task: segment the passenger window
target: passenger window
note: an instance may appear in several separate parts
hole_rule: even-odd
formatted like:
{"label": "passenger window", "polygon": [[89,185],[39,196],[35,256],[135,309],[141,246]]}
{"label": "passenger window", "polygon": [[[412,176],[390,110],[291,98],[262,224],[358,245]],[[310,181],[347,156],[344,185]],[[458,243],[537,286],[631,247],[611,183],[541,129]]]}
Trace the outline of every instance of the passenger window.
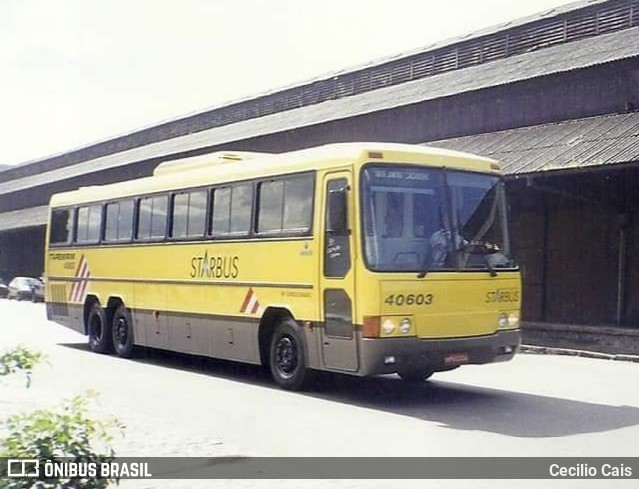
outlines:
{"label": "passenger window", "polygon": [[230,228],[231,234],[249,234],[251,227],[251,218],[253,194],[253,185],[239,185],[232,188],[231,215],[231,221]]}
{"label": "passenger window", "polygon": [[313,195],[313,177],[308,175],[260,183],[258,214],[258,233],[306,233],[311,230]]}
{"label": "passenger window", "polygon": [[225,236],[245,235],[250,233],[251,227],[251,218],[253,198],[253,184],[241,184],[235,186],[215,189],[213,195],[213,205],[211,229],[211,234],[218,237]]}
{"label": "passenger window", "polygon": [[139,203],[138,218],[138,227],[136,235],[138,239],[164,238],[166,231],[167,204],[168,198],[165,196],[154,196],[140,199]]}
{"label": "passenger window", "polygon": [[73,224],[73,213],[71,209],[62,209],[60,210],[52,210],[51,214],[50,233],[49,240],[50,244],[68,244],[71,240]]}
{"label": "passenger window", "polygon": [[260,185],[259,202],[258,233],[280,232],[282,228],[282,212],[284,192],[284,184],[282,180],[278,181],[265,182]]}
{"label": "passenger window", "polygon": [[129,201],[115,202],[106,205],[105,222],[105,230],[104,241],[118,241],[129,240],[132,235],[133,213],[133,200]]}
{"label": "passenger window", "polygon": [[100,237],[101,213],[101,205],[93,205],[78,208],[78,214],[76,238],[76,242],[86,244],[98,242]]}
{"label": "passenger window", "polygon": [[204,233],[205,224],[207,195],[206,191],[199,191],[195,192],[187,192],[175,195],[173,205],[173,220],[171,236],[176,237],[202,236]]}
{"label": "passenger window", "polygon": [[231,187],[215,189],[213,193],[213,207],[211,232],[213,236],[227,235],[230,230],[230,215],[231,193]]}
{"label": "passenger window", "polygon": [[306,233],[311,229],[312,217],[313,189],[313,179],[309,175],[297,178],[291,179],[285,181],[284,213],[283,222],[283,230],[286,231]]}
{"label": "passenger window", "polygon": [[188,209],[189,193],[174,195],[173,202],[172,224],[171,237],[185,237],[188,235],[187,230]]}

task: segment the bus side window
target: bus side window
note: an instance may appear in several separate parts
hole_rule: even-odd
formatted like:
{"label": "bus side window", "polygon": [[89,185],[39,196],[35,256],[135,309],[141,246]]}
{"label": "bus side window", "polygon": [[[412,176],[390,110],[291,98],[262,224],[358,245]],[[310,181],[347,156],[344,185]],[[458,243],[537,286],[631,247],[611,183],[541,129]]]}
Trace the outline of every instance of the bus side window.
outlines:
{"label": "bus side window", "polygon": [[194,191],[192,192],[184,192],[179,194],[175,194],[173,198],[171,237],[199,237],[203,235],[205,226],[207,194],[206,191]]}
{"label": "bus side window", "polygon": [[68,244],[71,242],[73,225],[73,209],[60,209],[51,211],[50,235],[49,242],[54,245]]}
{"label": "bus side window", "polygon": [[232,187],[230,222],[230,233],[233,235],[245,235],[249,233],[251,229],[251,215],[253,203],[253,184],[240,184]]}
{"label": "bus side window", "polygon": [[129,200],[106,204],[104,241],[121,241],[130,240],[132,235],[133,213],[133,201]]}
{"label": "bus side window", "polygon": [[[330,229],[330,222],[335,219],[330,214],[330,212],[336,212],[338,209],[331,209],[330,204],[331,200],[328,196],[333,192],[347,192],[348,183],[345,177],[328,181],[326,189],[326,206],[324,252],[324,276],[329,277],[338,278],[345,277],[350,269],[350,238],[348,232],[343,232],[336,233]],[[348,215],[348,208],[341,210]]]}
{"label": "bus side window", "polygon": [[312,175],[304,175],[300,176],[290,177],[259,183],[259,187],[257,229],[258,233],[273,233],[291,235],[307,234],[311,229],[312,218],[313,190],[314,181]]}
{"label": "bus side window", "polygon": [[138,224],[136,238],[141,239],[160,238],[164,238],[166,233],[167,202],[168,196],[154,196],[140,199],[138,210]]}
{"label": "bus side window", "polygon": [[239,184],[228,187],[217,188],[213,190],[211,221],[211,235],[215,237],[242,236],[248,235],[251,230],[251,217],[253,202],[253,184]]}
{"label": "bus side window", "polygon": [[85,244],[96,243],[100,240],[100,233],[102,206],[100,205],[78,207],[78,213],[76,237],[76,242]]}

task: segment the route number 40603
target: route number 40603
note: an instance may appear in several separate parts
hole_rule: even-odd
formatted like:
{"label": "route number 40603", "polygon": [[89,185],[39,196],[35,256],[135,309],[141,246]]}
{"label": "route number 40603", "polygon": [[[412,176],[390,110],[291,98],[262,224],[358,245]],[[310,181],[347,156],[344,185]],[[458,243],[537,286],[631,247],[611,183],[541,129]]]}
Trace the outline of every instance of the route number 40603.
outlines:
{"label": "route number 40603", "polygon": [[384,302],[390,306],[417,305],[419,306],[424,305],[428,306],[432,304],[433,300],[433,294],[392,294],[387,296]]}

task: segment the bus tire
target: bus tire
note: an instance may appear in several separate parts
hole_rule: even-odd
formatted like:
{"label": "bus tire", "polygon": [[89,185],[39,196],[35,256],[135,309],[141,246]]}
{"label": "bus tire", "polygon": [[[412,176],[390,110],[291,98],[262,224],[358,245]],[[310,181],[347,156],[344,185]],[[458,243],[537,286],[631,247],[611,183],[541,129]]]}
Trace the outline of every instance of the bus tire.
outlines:
{"label": "bus tire", "polygon": [[133,356],[134,346],[134,336],[133,325],[130,312],[124,305],[120,305],[113,314],[112,329],[112,339],[115,352],[119,357],[126,358],[130,358]]}
{"label": "bus tire", "polygon": [[89,346],[92,351],[98,353],[110,353],[112,349],[111,327],[107,320],[105,312],[98,302],[95,302],[92,306],[88,315],[87,322],[87,328],[89,339]]}
{"label": "bus tire", "polygon": [[308,370],[306,364],[306,355],[304,342],[298,326],[292,319],[288,318],[282,320],[276,328],[271,338],[269,353],[269,364],[272,376],[277,384],[282,387],[289,390],[300,390],[307,379],[308,375]]}
{"label": "bus tire", "polygon": [[416,383],[422,382],[431,377],[436,371],[432,368],[415,368],[413,369],[408,369],[400,370],[397,372],[401,379],[407,382]]}

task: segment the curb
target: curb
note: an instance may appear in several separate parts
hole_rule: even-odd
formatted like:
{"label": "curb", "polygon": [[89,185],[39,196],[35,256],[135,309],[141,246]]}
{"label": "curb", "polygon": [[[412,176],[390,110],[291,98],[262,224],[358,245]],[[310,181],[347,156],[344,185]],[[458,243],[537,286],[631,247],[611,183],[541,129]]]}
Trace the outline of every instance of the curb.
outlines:
{"label": "curb", "polygon": [[554,355],[577,356],[588,358],[602,359],[606,360],[625,361],[639,363],[639,356],[624,354],[609,354],[605,353],[581,350],[560,348],[540,346],[530,345],[521,345],[519,349],[519,353],[535,354],[539,354],[543,355],[548,354]]}

